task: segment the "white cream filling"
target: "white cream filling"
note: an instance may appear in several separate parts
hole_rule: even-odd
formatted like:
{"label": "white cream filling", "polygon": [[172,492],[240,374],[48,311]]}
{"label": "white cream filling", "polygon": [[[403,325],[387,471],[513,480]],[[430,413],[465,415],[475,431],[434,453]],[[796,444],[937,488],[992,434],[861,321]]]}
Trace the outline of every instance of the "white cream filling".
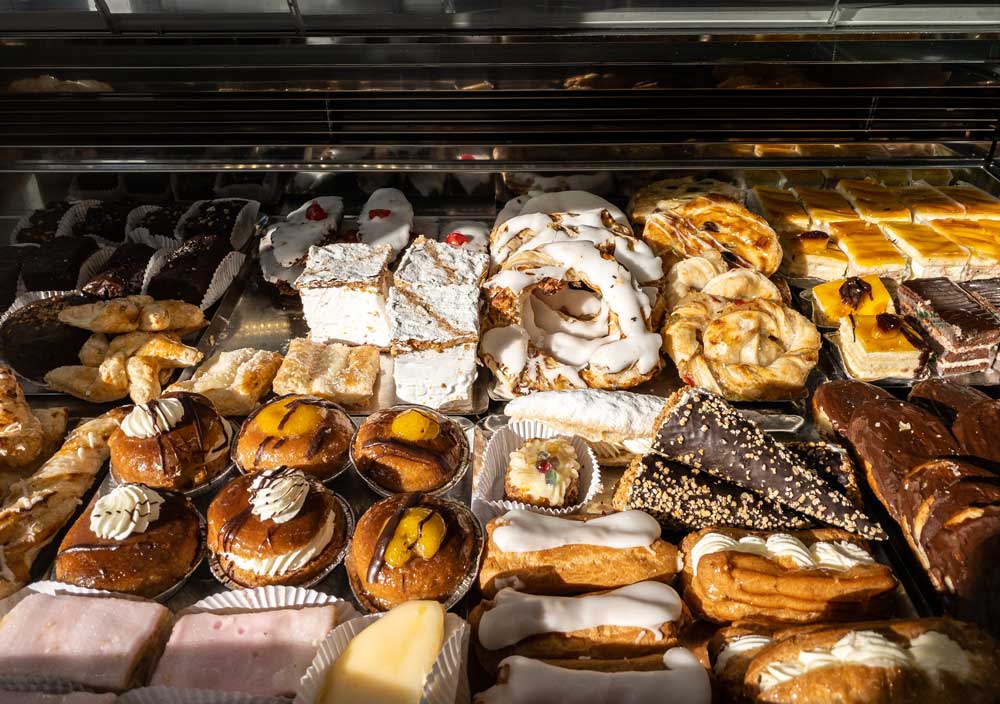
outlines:
{"label": "white cream filling", "polygon": [[321,529],[308,543],[301,547],[291,551],[267,557],[247,558],[228,552],[222,553],[224,557],[230,561],[240,569],[269,577],[282,576],[299,570],[303,568],[325,549],[332,539],[334,531],[334,516],[331,512]]}
{"label": "white cream filling", "polygon": [[121,430],[127,436],[133,438],[151,438],[171,430],[180,422],[184,415],[184,406],[180,398],[166,397],[144,404],[136,405],[132,410],[121,422]]}
{"label": "white cream filling", "polygon": [[807,547],[803,542],[788,534],[778,533],[771,535],[765,540],[757,536],[746,536],[738,540],[719,533],[706,533],[691,550],[692,568],[696,576],[700,560],[707,555],[720,552],[738,552],[758,555],[770,559],[789,559],[798,567],[805,569],[824,569],[844,571],[862,564],[871,564],[875,561],[868,552],[859,546],[845,541],[829,542],[817,542]]}
{"label": "white cream filling", "polygon": [[717,675],[723,673],[728,663],[733,657],[759,649],[764,647],[771,643],[772,639],[770,637],[761,635],[747,635],[740,636],[728,642],[718,655],[714,667],[714,671]]}

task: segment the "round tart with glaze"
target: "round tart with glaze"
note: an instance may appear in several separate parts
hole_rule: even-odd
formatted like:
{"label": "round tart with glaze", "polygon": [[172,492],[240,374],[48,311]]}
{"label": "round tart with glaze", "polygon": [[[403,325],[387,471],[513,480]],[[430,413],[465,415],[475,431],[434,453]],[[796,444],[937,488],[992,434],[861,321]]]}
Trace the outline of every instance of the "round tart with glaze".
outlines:
{"label": "round tart with glaze", "polygon": [[311,396],[291,394],[279,397],[260,407],[247,417],[239,432],[236,449],[236,461],[244,472],[253,472],[281,467],[297,469],[321,481],[332,479],[345,469],[351,440],[355,427],[349,416],[339,405],[327,400]]}
{"label": "round tart with glaze", "polygon": [[201,518],[191,501],[179,493],[158,490],[139,484],[125,484],[100,497],[72,526],[60,544],[54,566],[55,580],[84,587],[153,598],[175,587],[197,566],[203,555]]}
{"label": "round tart with glaze", "polygon": [[341,556],[348,537],[348,520],[343,507],[334,494],[299,470],[279,468],[241,476],[226,485],[213,500],[208,509],[208,547],[227,581],[243,587],[308,584],[327,572]]}
{"label": "round tart with glaze", "polygon": [[409,600],[435,600],[446,604],[462,595],[477,570],[481,541],[472,512],[457,502],[416,492],[389,497],[374,504],[358,522],[345,565],[352,588],[360,603],[370,611],[384,611]]}
{"label": "round tart with glaze", "polygon": [[361,475],[386,493],[435,492],[447,488],[466,467],[468,455],[468,443],[460,426],[453,420],[428,408],[420,407],[394,407],[371,414],[358,430],[351,448],[353,462]]}
{"label": "round tart with glaze", "polygon": [[233,428],[217,411],[210,400],[199,394],[184,392],[170,392],[153,401],[133,406],[109,440],[111,468],[112,475],[118,483],[140,483],[155,488],[189,492],[211,481],[227,469]]}

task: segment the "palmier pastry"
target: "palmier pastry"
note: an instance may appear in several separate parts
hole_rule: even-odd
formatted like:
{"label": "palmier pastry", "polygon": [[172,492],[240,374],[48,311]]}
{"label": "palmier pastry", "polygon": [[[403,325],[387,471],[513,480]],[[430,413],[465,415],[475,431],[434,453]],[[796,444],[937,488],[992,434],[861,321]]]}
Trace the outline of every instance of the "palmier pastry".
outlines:
{"label": "palmier pastry", "polygon": [[677,549],[660,538],[661,528],[656,519],[641,511],[626,511],[599,517],[555,517],[524,510],[512,510],[486,524],[487,540],[479,576],[480,589],[490,598],[507,585],[534,594],[561,595],[616,588],[644,580],[653,580],[669,583],[677,572]]}
{"label": "palmier pastry", "polygon": [[246,418],[239,432],[236,447],[236,459],[243,472],[252,472],[283,467],[298,469],[319,480],[324,481],[340,474],[345,466],[354,426],[346,412],[337,404],[317,397],[300,395],[287,395],[279,397],[260,407]]}
{"label": "palmier pastry", "polygon": [[54,566],[57,581],[80,586],[153,598],[170,589],[192,571],[202,557],[201,520],[193,504],[181,494],[155,490],[140,484],[126,484],[117,487],[94,502],[70,528],[59,547]]}
{"label": "palmier pastry", "polygon": [[822,384],[815,391],[811,400],[813,423],[822,437],[835,440],[844,434],[856,410],[866,402],[879,399],[892,400],[892,395],[878,387],[864,382],[852,380],[834,380]]}
{"label": "palmier pastry", "polygon": [[580,464],[574,447],[567,438],[556,437],[552,438],[535,438],[526,440],[522,446],[510,453],[505,479],[505,499],[542,507],[559,508],[576,504],[581,499],[579,482]]}
{"label": "palmier pastry", "polygon": [[188,491],[211,481],[228,467],[232,431],[230,424],[218,414],[211,402],[202,395],[184,392],[172,392],[150,402],[134,406],[109,441],[112,474],[119,483],[140,483],[155,488]]}
{"label": "palmier pastry", "polygon": [[773,704],[805,702],[812,704],[870,704],[875,703],[912,704],[931,702],[946,704],[991,704],[997,702],[996,685],[1000,672],[997,644],[972,625],[948,619],[928,618],[808,628],[788,632],[758,653],[748,668],[744,682],[744,692],[751,702]]}
{"label": "palmier pastry", "polygon": [[478,565],[478,542],[474,518],[467,508],[453,501],[416,493],[409,493],[386,498],[373,505],[358,522],[346,562],[347,573],[353,590],[360,603],[371,611],[385,611],[405,601],[423,599],[447,603]]}
{"label": "palmier pastry", "polygon": [[874,561],[863,542],[845,531],[824,529],[785,533],[754,533],[732,529],[703,529],[687,536],[681,546],[684,557],[683,583],[686,602],[694,613],[714,622],[726,623],[749,620],[771,623],[812,623],[835,620],[850,620],[878,615],[887,611],[889,598],[898,584],[889,568]]}
{"label": "palmier pastry", "polygon": [[803,393],[808,375],[817,364],[821,338],[814,324],[797,312],[777,301],[760,299],[746,301],[726,299],[702,293],[691,293],[683,299],[673,311],[663,330],[664,349],[674,362],[681,377],[687,384],[704,388],[732,400],[759,401],[795,398]]}
{"label": "palmier pastry", "polygon": [[389,494],[418,491],[433,492],[449,484],[456,475],[463,470],[467,461],[468,445],[461,427],[454,421],[429,409],[413,407],[386,409],[373,414],[362,424],[353,442],[352,458],[359,473]]}
{"label": "palmier pastry", "polygon": [[349,537],[344,509],[333,493],[300,471],[287,468],[278,468],[241,476],[229,483],[216,495],[208,509],[208,548],[213,554],[221,571],[230,582],[247,587],[270,585],[296,585],[310,582],[322,574],[339,558]]}
{"label": "palmier pastry", "polygon": [[662,582],[644,581],[607,592],[598,592],[575,596],[548,596],[527,594],[508,588],[500,590],[492,601],[480,602],[469,615],[477,657],[487,672],[496,673],[500,662],[511,655],[543,659],[554,664],[568,663],[576,667],[600,670],[611,660],[661,655],[677,643],[680,630],[691,620],[676,590]]}

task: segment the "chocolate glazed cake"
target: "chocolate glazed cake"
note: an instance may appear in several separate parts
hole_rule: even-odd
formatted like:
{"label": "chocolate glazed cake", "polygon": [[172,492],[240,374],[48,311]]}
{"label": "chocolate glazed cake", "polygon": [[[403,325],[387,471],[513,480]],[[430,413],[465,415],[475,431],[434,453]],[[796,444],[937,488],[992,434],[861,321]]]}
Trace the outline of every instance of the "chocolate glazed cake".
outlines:
{"label": "chocolate glazed cake", "polygon": [[938,416],[947,424],[953,423],[957,414],[962,410],[985,400],[989,400],[989,396],[976,388],[945,379],[928,379],[915,384],[909,393],[908,400]]}

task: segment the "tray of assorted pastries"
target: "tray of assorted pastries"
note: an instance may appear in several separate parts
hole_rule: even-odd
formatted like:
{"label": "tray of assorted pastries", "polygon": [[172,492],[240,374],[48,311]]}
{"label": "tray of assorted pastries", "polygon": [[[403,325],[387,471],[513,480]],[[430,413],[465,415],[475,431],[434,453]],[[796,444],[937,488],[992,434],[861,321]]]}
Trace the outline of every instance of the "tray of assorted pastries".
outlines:
{"label": "tray of assorted pastries", "polygon": [[730,702],[1000,701],[996,550],[1000,542],[1000,424],[992,377],[1000,339],[1000,258],[990,260],[1000,208],[982,174],[897,170],[758,170],[696,174],[506,174],[510,198],[496,215],[462,220],[415,214],[408,195],[490,189],[441,177],[376,188],[351,218],[341,196],[307,194],[263,217],[280,186],[267,174],[207,184],[215,197],[184,203],[185,177],[168,179],[154,205],[136,205],[124,183],[74,183],[74,198],[30,213],[17,226],[0,270],[8,287],[0,327],[0,699],[18,704],[453,702],[525,704],[567,696],[580,703]]}

